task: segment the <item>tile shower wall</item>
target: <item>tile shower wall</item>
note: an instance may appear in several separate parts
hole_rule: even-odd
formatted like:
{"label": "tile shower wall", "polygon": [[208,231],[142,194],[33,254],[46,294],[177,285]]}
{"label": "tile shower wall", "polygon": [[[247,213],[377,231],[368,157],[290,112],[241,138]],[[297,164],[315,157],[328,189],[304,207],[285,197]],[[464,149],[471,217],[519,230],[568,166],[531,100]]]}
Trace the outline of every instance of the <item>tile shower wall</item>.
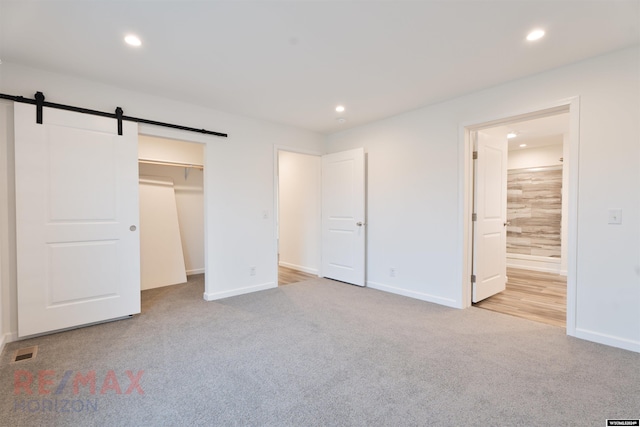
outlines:
{"label": "tile shower wall", "polygon": [[507,217],[510,224],[507,228],[507,253],[560,258],[561,248],[562,166],[556,166],[545,168],[518,169],[508,170]]}

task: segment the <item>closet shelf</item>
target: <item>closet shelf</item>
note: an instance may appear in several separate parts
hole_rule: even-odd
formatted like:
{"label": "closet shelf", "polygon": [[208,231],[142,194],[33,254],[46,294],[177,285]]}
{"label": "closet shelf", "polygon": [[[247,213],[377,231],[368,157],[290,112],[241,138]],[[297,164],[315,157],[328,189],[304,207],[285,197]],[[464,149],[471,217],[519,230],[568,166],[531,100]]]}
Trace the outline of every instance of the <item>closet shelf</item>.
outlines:
{"label": "closet shelf", "polygon": [[154,160],[138,159],[139,163],[155,165],[169,166],[189,168],[197,169],[201,170],[205,169],[203,165],[190,164],[177,162],[159,161]]}

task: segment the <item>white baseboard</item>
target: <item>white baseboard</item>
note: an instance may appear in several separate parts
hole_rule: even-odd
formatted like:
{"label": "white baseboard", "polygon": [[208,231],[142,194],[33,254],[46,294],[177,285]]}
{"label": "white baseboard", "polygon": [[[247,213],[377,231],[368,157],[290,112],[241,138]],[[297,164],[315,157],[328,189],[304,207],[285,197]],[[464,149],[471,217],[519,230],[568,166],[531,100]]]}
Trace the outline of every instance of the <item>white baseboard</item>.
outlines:
{"label": "white baseboard", "polygon": [[598,343],[631,351],[638,353],[640,353],[640,341],[636,341],[600,333],[583,329],[576,328],[574,337]]}
{"label": "white baseboard", "polygon": [[391,293],[409,297],[424,301],[430,302],[454,308],[460,308],[459,302],[453,299],[445,298],[441,297],[392,286],[372,281],[367,281],[367,287]]}
{"label": "white baseboard", "polygon": [[0,335],[0,355],[1,355],[4,349],[6,343],[10,341],[8,341],[8,335],[10,334],[2,334],[4,335]]}
{"label": "white baseboard", "polygon": [[0,335],[0,354],[1,356],[3,350],[4,350],[5,345],[9,343],[17,340],[18,338],[17,332],[13,332],[13,333],[9,332],[2,335]]}
{"label": "white baseboard", "polygon": [[[534,256],[515,254],[507,254],[507,267],[510,268],[524,269],[528,270],[552,273],[557,274],[563,274],[563,270],[561,270],[561,260],[558,258]],[[564,275],[567,275],[566,271],[564,271]]]}
{"label": "white baseboard", "polygon": [[268,282],[268,283],[229,290],[228,291],[216,292],[209,293],[205,292],[203,296],[205,301],[212,301],[235,296],[270,289],[277,288],[277,284],[273,282]]}
{"label": "white baseboard", "polygon": [[294,264],[281,261],[280,260],[279,265],[280,266],[288,268],[307,273],[309,274],[318,275],[318,269],[309,267],[301,266]]}
{"label": "white baseboard", "polygon": [[186,275],[188,276],[192,275],[201,274],[205,273],[205,268],[200,268],[198,269],[186,270]]}

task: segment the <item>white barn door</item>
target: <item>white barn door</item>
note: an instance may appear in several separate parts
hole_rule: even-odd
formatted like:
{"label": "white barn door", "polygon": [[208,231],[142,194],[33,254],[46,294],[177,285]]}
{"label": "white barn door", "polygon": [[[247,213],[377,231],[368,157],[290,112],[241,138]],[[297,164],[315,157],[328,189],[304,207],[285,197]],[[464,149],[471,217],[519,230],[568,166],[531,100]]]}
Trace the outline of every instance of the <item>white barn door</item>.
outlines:
{"label": "white barn door", "polygon": [[329,154],[322,157],[322,276],[360,286],[365,286],[365,171],[364,148]]}
{"label": "white barn door", "polygon": [[113,119],[48,108],[43,110],[43,124],[36,124],[36,106],[15,103],[15,149],[18,306],[18,333],[20,337],[74,327],[140,313],[140,276],[137,145],[137,123],[123,122],[123,136],[117,136],[117,122]]}
{"label": "white barn door", "polygon": [[477,217],[474,223],[474,277],[472,301],[475,303],[505,290],[506,282],[506,230],[507,200],[507,139],[494,137],[478,132],[477,137],[477,156],[475,172],[475,210]]}

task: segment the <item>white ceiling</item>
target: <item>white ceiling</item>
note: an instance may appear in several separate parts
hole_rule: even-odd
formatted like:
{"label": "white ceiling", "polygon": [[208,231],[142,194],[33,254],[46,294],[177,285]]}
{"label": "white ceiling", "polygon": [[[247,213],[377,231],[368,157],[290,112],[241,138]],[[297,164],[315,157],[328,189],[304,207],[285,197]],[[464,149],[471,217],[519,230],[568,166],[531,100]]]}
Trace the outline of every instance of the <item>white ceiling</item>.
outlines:
{"label": "white ceiling", "polygon": [[[560,113],[554,115],[523,121],[516,122],[511,124],[482,129],[481,132],[500,138],[507,138],[507,134],[511,132],[515,132],[517,136],[508,140],[508,151],[537,148],[552,145],[559,145],[563,143],[563,135],[569,133],[570,127],[570,120],[569,113]],[[526,147],[520,147],[520,144],[526,144]]]}
{"label": "white ceiling", "polygon": [[[0,60],[60,72],[242,115],[264,119],[324,133],[332,133],[587,58],[640,43],[640,0],[623,1],[539,0],[503,1],[245,1],[143,1],[83,0],[60,1],[0,0]],[[129,31],[140,35],[144,46],[135,50],[121,41]],[[536,26],[544,28],[548,36],[535,43],[526,42],[525,35]],[[340,103],[347,109],[340,115],[333,110]],[[345,124],[336,122],[338,115],[348,119]]]}

